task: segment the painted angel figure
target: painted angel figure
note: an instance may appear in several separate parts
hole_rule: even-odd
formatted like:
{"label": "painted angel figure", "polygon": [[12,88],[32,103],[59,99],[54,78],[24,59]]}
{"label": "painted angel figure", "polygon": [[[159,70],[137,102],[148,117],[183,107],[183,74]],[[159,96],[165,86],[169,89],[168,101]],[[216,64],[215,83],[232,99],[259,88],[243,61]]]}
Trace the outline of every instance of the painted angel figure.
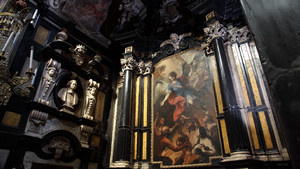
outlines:
{"label": "painted angel figure", "polygon": [[170,105],[174,105],[175,106],[175,110],[173,113],[173,120],[174,122],[177,121],[177,120],[184,110],[184,106],[187,104],[193,105],[194,94],[187,88],[185,86],[187,80],[183,76],[179,77],[177,77],[177,73],[173,71],[168,74],[168,78],[170,81],[170,82],[167,87],[167,93],[162,101],[161,100],[160,106],[163,106],[167,100]]}

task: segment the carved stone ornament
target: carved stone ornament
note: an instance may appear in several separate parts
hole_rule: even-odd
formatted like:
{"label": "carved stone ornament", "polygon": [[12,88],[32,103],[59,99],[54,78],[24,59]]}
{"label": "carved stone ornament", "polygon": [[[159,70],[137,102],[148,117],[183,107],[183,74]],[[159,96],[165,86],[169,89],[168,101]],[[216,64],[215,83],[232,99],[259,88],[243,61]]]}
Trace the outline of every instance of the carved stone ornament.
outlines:
{"label": "carved stone ornament", "polygon": [[208,24],[208,27],[204,28],[204,32],[208,37],[207,41],[210,43],[214,38],[219,37],[223,37],[225,36],[227,32],[227,28],[222,25],[217,19],[216,21],[212,22],[214,23]]}
{"label": "carved stone ornament", "polygon": [[88,147],[87,148],[89,147],[88,143],[89,137],[93,132],[93,128],[89,126],[81,125],[80,128],[81,133],[80,134],[81,137],[80,138],[81,145],[84,147]]}
{"label": "carved stone ornament", "polygon": [[54,87],[56,79],[58,75],[58,71],[60,70],[61,64],[54,60],[50,59],[47,63],[45,70],[43,74],[42,81],[39,86],[37,92],[35,99],[38,102],[47,105],[49,105],[49,98],[52,91]]}
{"label": "carved stone ornament", "polygon": [[244,42],[249,40],[250,36],[250,34],[249,30],[247,26],[245,26],[239,29],[235,27],[229,30],[228,31],[228,38],[230,42],[235,43],[235,42],[240,43]]}
{"label": "carved stone ornament", "polygon": [[86,48],[84,45],[78,44],[73,51],[74,52],[76,53],[73,55],[73,58],[75,62],[78,66],[81,66],[82,65],[84,61],[84,57],[83,56],[85,53],[87,49]]}
{"label": "carved stone ornament", "polygon": [[57,41],[64,41],[68,38],[67,31],[66,29],[62,28],[63,29],[59,32],[57,34],[55,38]]}
{"label": "carved stone ornament", "polygon": [[37,110],[32,110],[29,116],[29,119],[34,122],[35,125],[45,124],[45,123],[48,118],[48,114]]}
{"label": "carved stone ornament", "polygon": [[137,64],[134,58],[132,57],[134,56],[130,56],[130,57],[122,59],[120,59],[121,67],[122,65],[122,70],[120,74],[122,76],[124,75],[124,71],[127,70],[133,70],[136,66]]}
{"label": "carved stone ornament", "polygon": [[96,82],[91,79],[88,82],[88,86],[86,90],[85,103],[83,107],[83,117],[87,119],[93,120],[93,114],[96,102],[97,94],[97,89],[101,86],[99,85],[101,84]]}
{"label": "carved stone ornament", "polygon": [[149,61],[145,63],[145,70],[144,75],[146,75],[151,74],[153,69],[152,68],[152,61]]}
{"label": "carved stone ornament", "polygon": [[191,33],[186,33],[181,35],[175,34],[177,33],[174,33],[170,34],[170,39],[166,40],[160,44],[160,47],[162,47],[166,45],[166,44],[170,44],[173,45],[173,46],[175,50],[175,51],[179,49],[180,47],[179,48],[179,43],[183,38],[187,36],[191,36]]}
{"label": "carved stone ornament", "polygon": [[50,142],[49,148],[51,149],[55,149],[55,152],[54,159],[58,160],[61,156],[64,150],[67,154],[69,150],[70,152],[70,140],[64,137],[60,136],[57,137],[54,137]]}
{"label": "carved stone ornament", "polygon": [[137,66],[138,68],[138,74],[144,74],[145,70],[145,66],[144,61],[139,61]]}

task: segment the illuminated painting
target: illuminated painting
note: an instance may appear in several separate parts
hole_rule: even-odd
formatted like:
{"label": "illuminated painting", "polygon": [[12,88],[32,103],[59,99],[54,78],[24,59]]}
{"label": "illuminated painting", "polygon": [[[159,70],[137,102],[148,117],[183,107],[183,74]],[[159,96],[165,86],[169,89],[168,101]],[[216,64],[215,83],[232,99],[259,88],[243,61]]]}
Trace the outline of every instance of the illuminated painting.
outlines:
{"label": "illuminated painting", "polygon": [[216,116],[216,110],[213,86],[209,63],[209,59],[201,49],[191,49],[168,57],[155,64],[155,70],[153,74],[153,111],[154,115],[153,124],[153,159],[154,163],[161,163],[164,167],[192,166],[211,165],[212,159],[220,158],[221,152],[218,128]]}

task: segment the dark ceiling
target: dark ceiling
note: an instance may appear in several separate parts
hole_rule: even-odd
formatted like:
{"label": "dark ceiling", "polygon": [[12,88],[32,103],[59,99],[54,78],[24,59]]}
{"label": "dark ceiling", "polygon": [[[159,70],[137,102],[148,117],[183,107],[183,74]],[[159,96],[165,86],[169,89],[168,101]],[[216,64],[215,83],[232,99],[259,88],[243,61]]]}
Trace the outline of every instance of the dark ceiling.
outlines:
{"label": "dark ceiling", "polygon": [[174,33],[180,34],[190,32],[195,36],[199,36],[203,34],[203,29],[205,26],[205,16],[213,10],[223,23],[237,26],[243,22],[243,15],[239,0],[76,0],[72,1],[64,0],[47,0],[42,3],[48,5],[49,9],[69,22],[73,23],[85,34],[106,48],[123,48],[130,45],[134,46],[140,57],[145,57],[158,49],[161,42],[169,38],[170,33]]}

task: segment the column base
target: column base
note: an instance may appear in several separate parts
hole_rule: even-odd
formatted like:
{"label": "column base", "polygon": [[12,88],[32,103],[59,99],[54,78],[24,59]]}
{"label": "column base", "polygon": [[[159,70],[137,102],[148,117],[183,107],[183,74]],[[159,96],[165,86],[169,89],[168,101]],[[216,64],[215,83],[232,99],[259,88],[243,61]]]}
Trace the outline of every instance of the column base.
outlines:
{"label": "column base", "polygon": [[250,156],[250,152],[246,151],[241,151],[239,152],[234,152],[230,154],[232,156],[228,157],[226,157],[220,162],[222,163],[237,161],[248,160],[253,159],[251,155]]}
{"label": "column base", "polygon": [[135,162],[133,166],[133,169],[150,169],[151,168],[151,164],[147,162]]}
{"label": "column base", "polygon": [[287,149],[285,148],[283,148],[280,153],[281,153],[281,155],[284,161],[286,161],[290,160]]}
{"label": "column base", "polygon": [[115,161],[112,165],[111,167],[116,168],[131,168],[129,161]]}

